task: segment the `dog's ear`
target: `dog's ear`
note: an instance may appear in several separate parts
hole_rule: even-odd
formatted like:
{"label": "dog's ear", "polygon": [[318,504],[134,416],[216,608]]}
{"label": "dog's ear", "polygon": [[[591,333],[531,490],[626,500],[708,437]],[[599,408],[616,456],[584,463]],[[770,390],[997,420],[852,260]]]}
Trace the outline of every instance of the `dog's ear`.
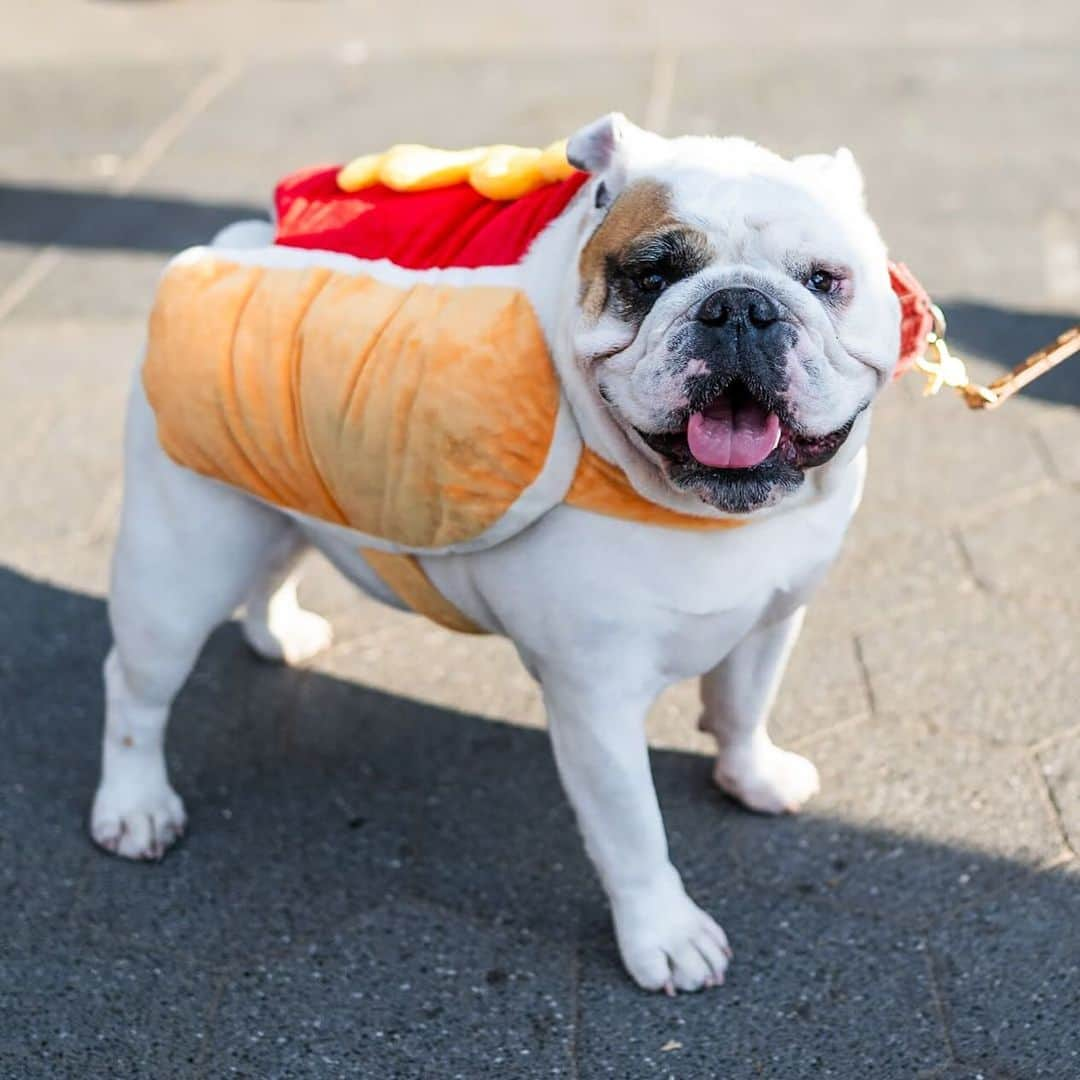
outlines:
{"label": "dog's ear", "polygon": [[850,149],[841,146],[834,154],[811,154],[795,158],[795,164],[817,180],[827,190],[861,206],[865,205],[864,183],[861,171]]}
{"label": "dog's ear", "polygon": [[569,138],[567,145],[567,160],[575,167],[597,177],[594,197],[597,208],[602,209],[614,199],[625,185],[630,166],[645,156],[660,141],[659,137],[636,126],[621,113],[612,112],[586,125]]}

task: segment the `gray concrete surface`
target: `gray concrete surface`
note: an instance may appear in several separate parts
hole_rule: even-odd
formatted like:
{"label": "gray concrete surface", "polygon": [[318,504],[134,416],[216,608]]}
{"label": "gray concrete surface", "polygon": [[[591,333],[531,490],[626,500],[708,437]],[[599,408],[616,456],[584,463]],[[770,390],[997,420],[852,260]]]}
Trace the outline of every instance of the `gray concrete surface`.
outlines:
{"label": "gray concrete surface", "polygon": [[7,1077],[797,1077],[1080,1078],[1080,571],[1080,359],[992,417],[969,415],[952,399],[923,402],[913,381],[891,388],[879,412],[868,496],[841,563],[813,609],[778,706],[775,734],[819,762],[825,790],[803,817],[773,822],[742,812],[712,792],[690,686],[672,688],[653,713],[654,765],[676,860],[732,937],[738,957],[724,989],[672,1001],[639,993],[619,971],[601,893],[583,857],[547,749],[537,695],[503,642],[465,639],[369,605],[316,563],[307,599],[336,620],[339,643],[306,672],[277,671],[250,658],[232,625],[215,635],[176,708],[169,758],[192,817],[190,838],[159,866],[131,866],[93,851],[83,830],[96,770],[108,555],[120,496],[119,448],[124,395],[154,277],[167,253],[263,206],[276,175],[317,159],[335,160],[403,138],[453,145],[492,140],[547,141],[611,106],[668,131],[742,132],[787,152],[851,145],[865,167],[871,205],[895,253],[914,267],[950,313],[955,343],[991,374],[1080,317],[1080,92],[1076,81],[1080,15],[1072,2],[829,6],[678,3],[394,5],[238,0],[143,3],[4,0],[0,53],[0,867],[0,1075]]}

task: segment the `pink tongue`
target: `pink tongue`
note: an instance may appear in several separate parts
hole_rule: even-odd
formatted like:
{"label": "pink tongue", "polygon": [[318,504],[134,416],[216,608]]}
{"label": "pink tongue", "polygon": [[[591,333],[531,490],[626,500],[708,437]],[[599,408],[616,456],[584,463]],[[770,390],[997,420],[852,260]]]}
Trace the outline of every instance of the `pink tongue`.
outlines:
{"label": "pink tongue", "polygon": [[734,410],[727,396],[723,396],[705,411],[691,414],[687,431],[689,449],[694,458],[708,467],[734,469],[751,468],[761,463],[778,445],[780,434],[779,418],[754,401],[743,401]]}

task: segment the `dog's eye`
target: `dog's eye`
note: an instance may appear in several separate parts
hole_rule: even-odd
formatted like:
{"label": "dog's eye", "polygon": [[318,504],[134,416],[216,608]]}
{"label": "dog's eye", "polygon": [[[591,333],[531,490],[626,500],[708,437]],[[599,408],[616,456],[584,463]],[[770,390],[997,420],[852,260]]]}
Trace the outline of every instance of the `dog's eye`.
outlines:
{"label": "dog's eye", "polygon": [[663,274],[653,271],[641,275],[635,278],[635,283],[639,290],[647,294],[654,295],[660,293],[667,286],[668,282],[666,278]]}
{"label": "dog's eye", "polygon": [[818,268],[811,273],[806,282],[806,287],[813,292],[825,295],[832,293],[837,286],[838,280],[835,275],[826,270]]}

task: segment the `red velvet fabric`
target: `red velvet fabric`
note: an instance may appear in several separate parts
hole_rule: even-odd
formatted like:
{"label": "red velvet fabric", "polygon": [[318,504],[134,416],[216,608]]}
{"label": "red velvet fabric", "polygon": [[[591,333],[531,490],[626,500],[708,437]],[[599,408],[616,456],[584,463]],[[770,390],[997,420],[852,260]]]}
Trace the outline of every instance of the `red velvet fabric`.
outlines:
{"label": "red velvet fabric", "polygon": [[498,201],[485,198],[465,183],[419,192],[397,192],[379,184],[353,193],[342,192],[336,184],[337,167],[311,169],[287,177],[276,187],[277,244],[336,251],[367,259],[385,258],[407,269],[498,266],[518,263],[541,230],[560,214],[588,178],[583,172],[512,201]]}
{"label": "red velvet fabric", "polygon": [[[277,244],[333,251],[368,259],[386,258],[403,268],[414,269],[511,265],[520,261],[539,232],[562,212],[588,178],[583,172],[512,201],[495,201],[482,196],[466,184],[412,193],[397,192],[381,185],[350,193],[339,190],[336,181],[339,166],[311,168],[288,176],[276,187]],[[921,355],[933,323],[929,295],[903,263],[890,263],[890,278],[901,305],[902,318],[900,355],[895,375],[900,377]]]}

